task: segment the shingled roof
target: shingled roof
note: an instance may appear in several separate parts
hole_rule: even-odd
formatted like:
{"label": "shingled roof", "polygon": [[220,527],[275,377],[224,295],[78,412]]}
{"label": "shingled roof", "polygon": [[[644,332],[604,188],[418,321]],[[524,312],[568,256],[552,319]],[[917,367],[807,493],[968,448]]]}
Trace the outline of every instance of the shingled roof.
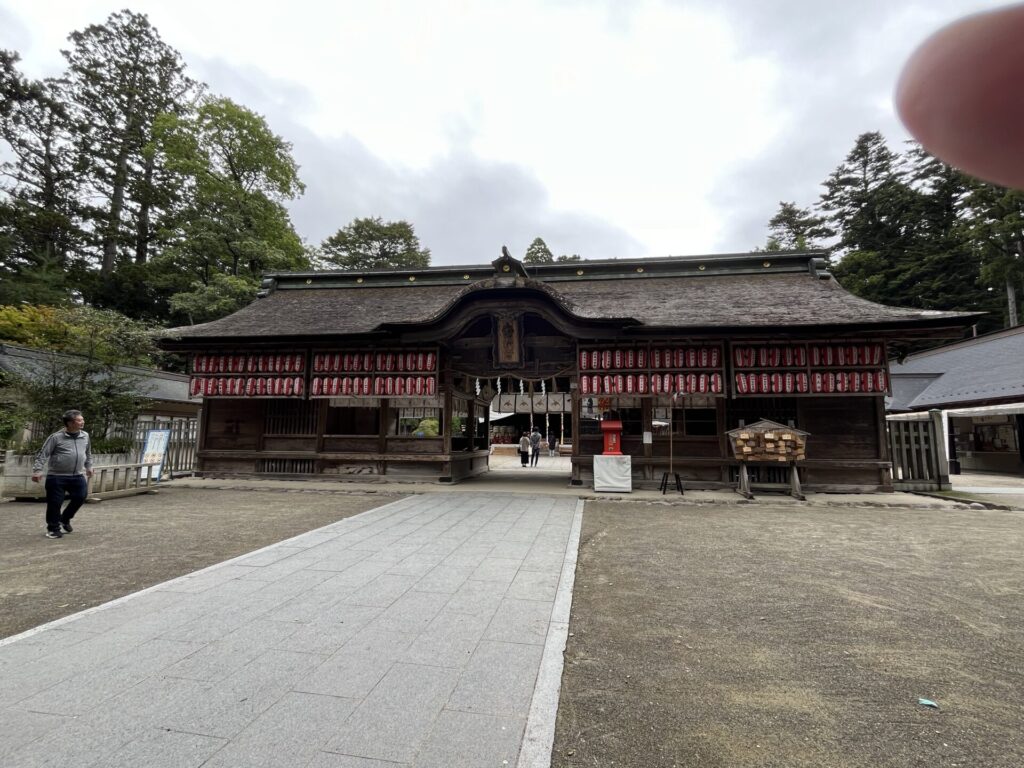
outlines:
{"label": "shingled roof", "polygon": [[180,343],[255,339],[365,335],[387,330],[387,326],[428,323],[445,315],[463,296],[497,290],[539,291],[580,321],[616,320],[638,334],[676,329],[686,332],[761,331],[777,328],[902,330],[963,327],[974,315],[883,306],[858,298],[842,288],[828,272],[821,252],[764,253],[526,265],[504,256],[489,265],[387,271],[287,273],[266,275],[261,299],[227,317],[212,322],[166,331],[165,342]]}
{"label": "shingled roof", "polygon": [[895,411],[947,408],[973,404],[1024,400],[1024,326],[1018,326],[908,356],[903,362],[889,365],[894,393],[888,410]]}

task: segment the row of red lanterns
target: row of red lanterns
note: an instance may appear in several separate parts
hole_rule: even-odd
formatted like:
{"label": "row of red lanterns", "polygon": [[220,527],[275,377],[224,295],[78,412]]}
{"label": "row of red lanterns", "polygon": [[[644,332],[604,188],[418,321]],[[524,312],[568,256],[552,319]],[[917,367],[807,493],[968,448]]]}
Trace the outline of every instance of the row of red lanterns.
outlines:
{"label": "row of red lanterns", "polygon": [[[733,348],[733,363],[738,368],[750,368],[805,367],[808,361],[807,348],[803,345],[773,345],[769,346],[738,346]],[[815,345],[810,347],[810,363],[812,367],[818,367],[867,365],[876,366],[882,364],[884,356],[884,346],[876,343],[857,345]]]}
{"label": "row of red lanterns", "polygon": [[330,353],[315,353],[313,357],[313,371],[318,372],[401,372],[405,371],[414,372],[434,371],[436,367],[437,357],[435,352],[332,352]]}
{"label": "row of red lanterns", "polygon": [[637,395],[670,393],[697,394],[720,394],[723,390],[723,379],[720,373],[708,374],[622,374],[582,375],[579,380],[581,393],[585,395],[608,394],[637,394]]}
{"label": "row of red lanterns", "polygon": [[335,377],[317,376],[312,379],[310,389],[312,397],[352,396],[376,396],[380,397],[397,396],[434,396],[438,388],[436,378],[432,376],[375,376]]}
{"label": "row of red lanterns", "polygon": [[302,373],[305,366],[305,354],[218,355],[208,354],[194,354],[192,361],[192,372],[197,373]]}
{"label": "row of red lanterns", "polygon": [[721,348],[713,346],[648,349],[623,349],[581,350],[579,354],[579,370],[607,370],[655,368],[718,368],[721,364]]}
{"label": "row of red lanterns", "polygon": [[807,367],[807,351],[805,346],[801,345],[786,346],[774,345],[761,347],[745,346],[738,346],[733,348],[733,363],[738,368],[759,366],[764,367]]}
{"label": "row of red lanterns", "polygon": [[304,393],[304,381],[301,376],[291,377],[273,377],[195,376],[190,379],[190,392],[191,396],[264,397],[302,397]]}
{"label": "row of red lanterns", "polygon": [[831,393],[883,393],[887,391],[887,378],[884,371],[849,371],[851,372],[779,373],[737,373],[735,377],[735,387],[737,395],[758,394]]}
{"label": "row of red lanterns", "polygon": [[874,366],[881,365],[884,361],[884,347],[880,344],[867,344],[863,345],[845,345],[811,346],[811,367],[816,367],[869,365]]}

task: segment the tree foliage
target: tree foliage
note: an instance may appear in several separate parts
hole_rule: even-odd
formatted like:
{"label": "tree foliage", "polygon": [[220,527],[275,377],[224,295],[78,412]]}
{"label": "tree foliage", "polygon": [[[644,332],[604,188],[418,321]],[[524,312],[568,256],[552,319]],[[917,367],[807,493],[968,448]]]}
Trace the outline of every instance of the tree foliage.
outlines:
{"label": "tree foliage", "polygon": [[553,263],[555,258],[543,239],[538,237],[531,242],[526,251],[523,259],[523,263],[528,264],[536,264]]}
{"label": "tree foliage", "polygon": [[406,269],[416,269],[428,267],[430,263],[430,250],[422,247],[412,225],[404,221],[383,221],[380,217],[368,218],[357,218],[321,243],[321,251],[326,264],[343,270]]}
{"label": "tree foliage", "polygon": [[113,311],[79,307],[59,309],[32,307],[0,307],[0,339],[31,344],[44,352],[39,359],[4,377],[0,399],[10,404],[24,421],[54,429],[60,426],[60,414],[69,408],[77,408],[87,414],[91,424],[90,431],[104,437],[120,426],[130,424],[146,402],[147,393],[142,372],[124,366],[152,365],[157,355],[149,326],[131,320]]}
{"label": "tree foliage", "polygon": [[1023,279],[1017,262],[1020,214],[1014,214],[1014,193],[969,178],[912,144],[904,153],[892,152],[879,132],[861,134],[845,159],[825,181],[818,205],[802,209],[794,203],[783,203],[769,223],[768,250],[827,246],[833,259],[835,276],[851,292],[879,303],[939,310],[984,311],[992,313],[980,323],[982,330],[1001,326],[1004,313],[998,294],[1006,287],[1020,286]]}
{"label": "tree foliage", "polygon": [[792,202],[780,202],[778,212],[769,222],[769,238],[766,250],[771,251],[796,250],[813,250],[823,248],[825,241],[834,234],[827,225],[823,216],[814,214],[810,208],[801,208]]}

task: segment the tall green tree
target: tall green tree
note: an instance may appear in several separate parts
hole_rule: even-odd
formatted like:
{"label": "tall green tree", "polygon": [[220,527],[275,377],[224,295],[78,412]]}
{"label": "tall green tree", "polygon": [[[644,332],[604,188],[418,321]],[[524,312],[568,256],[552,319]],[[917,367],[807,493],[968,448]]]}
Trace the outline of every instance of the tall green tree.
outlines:
{"label": "tall green tree", "polygon": [[357,218],[320,244],[325,264],[344,270],[363,270],[405,268],[424,268],[430,265],[430,250],[422,247],[412,225],[404,221],[383,221],[380,217],[368,218]]}
{"label": "tall green tree", "polygon": [[146,16],[126,10],[112,14],[103,25],[93,25],[69,35],[70,49],[63,51],[68,68],[61,82],[61,97],[68,105],[76,125],[77,138],[86,166],[86,175],[96,201],[92,213],[101,277],[108,280],[122,259],[142,263],[148,259],[150,244],[155,236],[156,207],[169,205],[177,193],[173,185],[158,186],[157,156],[144,151],[153,138],[154,123],[161,114],[185,115],[196,92],[196,84],[185,75],[185,67],[178,53],[163,41]]}
{"label": "tall green tree", "polygon": [[65,107],[52,95],[52,81],[27,81],[17,69],[17,54],[0,50],[0,139],[7,148],[6,159],[0,163],[0,297],[0,304],[16,301],[59,303],[68,299],[67,278],[72,273],[81,275],[84,265],[78,254],[83,237],[78,201],[79,171],[71,139],[69,118]]}
{"label": "tall green tree", "polygon": [[972,179],[969,191],[964,201],[964,209],[967,215],[964,225],[965,233],[981,262],[981,276],[983,283],[1001,293],[1005,291],[1005,324],[1010,327],[1019,324],[1021,318],[1020,305],[1020,291],[1024,289],[1024,192],[1005,188]]}
{"label": "tall green tree", "polygon": [[841,259],[835,269],[836,276],[845,287],[862,297],[885,304],[900,304],[906,293],[905,276],[909,249],[917,235],[919,195],[903,178],[899,155],[891,151],[879,132],[861,134],[845,160],[828,178],[819,204],[838,236],[834,251]]}
{"label": "tall green tree", "polygon": [[555,259],[554,255],[550,250],[542,238],[538,237],[531,242],[526,251],[523,259],[523,263],[530,264],[540,264],[553,263]]}
{"label": "tall green tree", "polygon": [[[227,301],[210,302],[218,316],[230,313],[254,298],[262,271],[309,268],[308,254],[294,230],[283,203],[300,195],[304,189],[288,142],[273,133],[263,117],[225,98],[206,98],[192,118],[166,114],[156,122],[154,150],[163,165],[176,174],[189,200],[169,223],[173,234],[163,254],[154,259],[150,275],[175,308],[195,320],[197,303],[208,299],[221,287]],[[248,294],[241,287],[241,281],[249,286]],[[218,275],[234,278],[227,282]]]}

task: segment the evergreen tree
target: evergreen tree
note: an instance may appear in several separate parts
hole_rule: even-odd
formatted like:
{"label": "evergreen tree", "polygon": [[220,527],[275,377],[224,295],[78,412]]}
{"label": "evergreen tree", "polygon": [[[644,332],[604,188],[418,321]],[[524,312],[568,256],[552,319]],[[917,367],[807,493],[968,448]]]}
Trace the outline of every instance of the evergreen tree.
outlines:
{"label": "evergreen tree", "polygon": [[916,238],[918,194],[901,176],[899,156],[889,150],[880,132],[862,134],[843,163],[827,178],[819,207],[827,213],[829,223],[839,236],[834,251],[842,257],[835,269],[836,276],[847,289],[865,298],[885,304],[901,304],[905,295],[904,275],[906,271],[909,249]]}
{"label": "evergreen tree", "polygon": [[964,223],[964,232],[981,261],[980,273],[983,283],[994,289],[993,293],[1005,295],[1005,319],[1005,326],[1016,326],[1020,321],[1020,292],[1024,287],[1024,191],[1008,189],[972,179],[964,204],[964,209],[968,216]]}
{"label": "evergreen tree", "polygon": [[68,68],[62,81],[61,96],[72,112],[92,194],[97,200],[92,216],[96,235],[101,278],[110,279],[120,259],[146,262],[154,233],[155,207],[169,204],[176,194],[173,186],[158,187],[159,177],[155,156],[146,152],[157,116],[166,113],[184,115],[196,86],[184,73],[184,65],[177,52],[163,41],[146,16],[126,10],[112,14],[103,25],[93,25],[70,34],[71,49],[63,51]]}
{"label": "evergreen tree", "polygon": [[84,266],[77,256],[83,235],[79,226],[78,171],[70,138],[68,115],[63,105],[51,94],[51,81],[29,82],[17,71],[17,54],[0,51],[0,136],[8,150],[8,159],[0,164],[0,268],[0,304],[16,301],[59,303],[68,299],[67,277],[71,274],[81,276]]}
{"label": "evergreen tree", "polygon": [[523,259],[523,263],[528,264],[540,264],[553,263],[556,259],[542,238],[536,237],[527,249]]}
{"label": "evergreen tree", "polygon": [[380,217],[356,219],[320,244],[325,264],[344,270],[407,269],[427,268],[430,263],[430,250],[422,247],[412,225],[404,221],[384,222]]}
{"label": "evergreen tree", "polygon": [[810,209],[800,208],[793,202],[780,202],[778,211],[769,222],[769,238],[767,250],[771,251],[792,250],[815,250],[824,248],[823,241],[832,236],[834,232],[826,225],[824,217],[814,214]]}

